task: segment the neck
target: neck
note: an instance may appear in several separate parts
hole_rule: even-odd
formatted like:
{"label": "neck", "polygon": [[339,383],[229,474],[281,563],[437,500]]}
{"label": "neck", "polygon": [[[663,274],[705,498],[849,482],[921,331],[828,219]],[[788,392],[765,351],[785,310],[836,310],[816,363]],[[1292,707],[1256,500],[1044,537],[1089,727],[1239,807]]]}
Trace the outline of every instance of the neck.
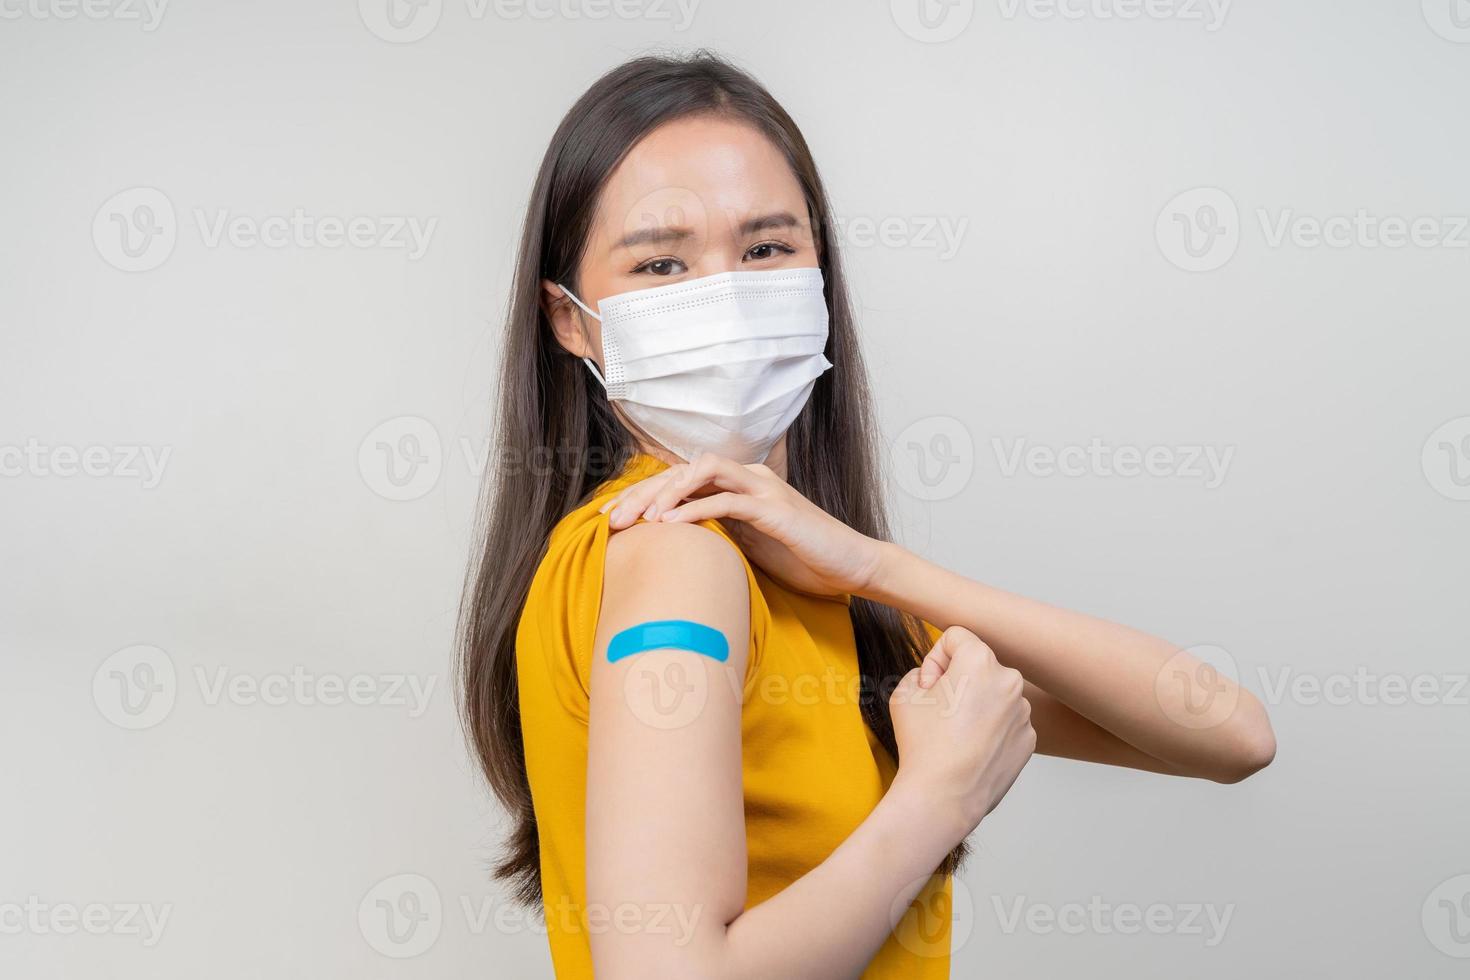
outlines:
{"label": "neck", "polygon": [[[672,466],[686,461],[641,434],[635,432],[634,437],[641,452]],[[784,435],[777,442],[766,460],[765,465],[784,481],[788,479],[786,449],[786,439]]]}

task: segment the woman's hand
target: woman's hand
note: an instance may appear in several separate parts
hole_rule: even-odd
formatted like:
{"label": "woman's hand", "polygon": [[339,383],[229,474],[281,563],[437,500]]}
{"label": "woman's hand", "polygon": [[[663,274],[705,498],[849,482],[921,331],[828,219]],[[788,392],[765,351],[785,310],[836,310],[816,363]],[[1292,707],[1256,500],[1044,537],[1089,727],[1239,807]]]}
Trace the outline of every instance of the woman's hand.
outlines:
{"label": "woman's hand", "polygon": [[610,525],[616,531],[639,521],[680,522],[721,519],[748,558],[770,575],[797,590],[826,595],[862,593],[875,577],[882,554],[881,543],[852,529],[803,497],[764,464],[742,464],[710,454],[703,454],[690,463],[677,464],[626,489],[602,509],[611,510]]}
{"label": "woman's hand", "polygon": [[1030,723],[1031,711],[1020,672],[1000,664],[989,647],[966,628],[949,627],[919,667],[906,674],[889,699],[900,762],[894,788],[926,800],[934,813],[947,815],[957,844],[1000,802],[1036,749],[1036,734]]}

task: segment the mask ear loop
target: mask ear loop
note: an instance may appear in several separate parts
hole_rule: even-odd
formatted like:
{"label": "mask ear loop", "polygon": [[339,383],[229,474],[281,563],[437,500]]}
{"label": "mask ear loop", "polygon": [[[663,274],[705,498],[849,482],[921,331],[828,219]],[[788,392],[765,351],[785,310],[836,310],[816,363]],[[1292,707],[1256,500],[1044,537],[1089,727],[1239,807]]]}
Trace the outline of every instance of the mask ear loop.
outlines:
{"label": "mask ear loop", "polygon": [[[556,283],[565,296],[571,299],[582,311],[600,322],[602,318],[589,308],[570,290],[561,283]],[[604,377],[598,368],[596,363],[592,358],[583,356],[581,359],[606,391],[607,385]]]}

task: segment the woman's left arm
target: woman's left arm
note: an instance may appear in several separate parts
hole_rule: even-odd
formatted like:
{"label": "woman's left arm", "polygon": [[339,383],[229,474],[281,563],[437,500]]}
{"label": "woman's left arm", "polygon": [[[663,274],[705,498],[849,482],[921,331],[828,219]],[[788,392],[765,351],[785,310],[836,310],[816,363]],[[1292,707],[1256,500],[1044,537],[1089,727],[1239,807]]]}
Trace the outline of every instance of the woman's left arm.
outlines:
{"label": "woman's left arm", "polygon": [[[806,591],[854,594],[901,609],[941,628],[964,626],[984,640],[1002,663],[1026,677],[1038,753],[1236,783],[1272,762],[1275,737],[1261,702],[1229,678],[1174,644],[1127,627],[1004,592],[946,570],[898,546],[861,535],[804,498],[767,467],[706,455],[634,484],[609,504],[614,529],[640,520],[669,521],[726,520],[749,558],[775,577]],[[925,660],[922,683],[930,683],[944,671],[942,644]]]}
{"label": "woman's left arm", "polygon": [[[1275,751],[1274,734],[1261,702],[1228,677],[1169,642],[1131,628],[1008,593],[941,568],[894,544],[878,541],[873,573],[858,594],[914,614],[940,627],[965,626],[988,643],[1002,663],[1019,671],[1036,690],[1028,690],[1040,753],[1236,783],[1272,762]],[[926,665],[925,674],[938,676],[945,664]]]}

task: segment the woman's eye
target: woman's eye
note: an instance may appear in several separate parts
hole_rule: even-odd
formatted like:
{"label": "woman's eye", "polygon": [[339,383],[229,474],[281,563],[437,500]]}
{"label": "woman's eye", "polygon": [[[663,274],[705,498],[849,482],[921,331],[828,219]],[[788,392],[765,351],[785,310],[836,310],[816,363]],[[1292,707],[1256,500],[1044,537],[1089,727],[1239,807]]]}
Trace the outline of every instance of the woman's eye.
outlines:
{"label": "woman's eye", "polygon": [[656,276],[666,277],[679,274],[687,270],[679,259],[666,257],[649,260],[639,265],[633,272],[646,272]]}
{"label": "woman's eye", "polygon": [[745,257],[746,261],[759,261],[767,259],[783,254],[787,255],[794,254],[794,249],[777,242],[764,242],[751,247],[746,253]]}

